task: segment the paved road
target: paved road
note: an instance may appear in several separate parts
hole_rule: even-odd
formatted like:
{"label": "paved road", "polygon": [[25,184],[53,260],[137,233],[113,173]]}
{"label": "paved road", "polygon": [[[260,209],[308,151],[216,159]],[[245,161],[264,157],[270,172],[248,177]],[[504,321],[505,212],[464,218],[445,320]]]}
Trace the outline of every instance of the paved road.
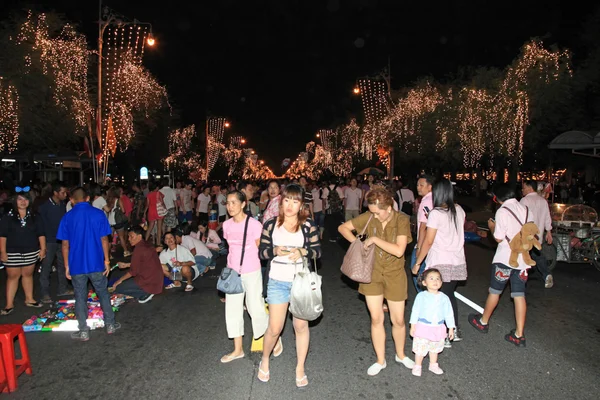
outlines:
{"label": "paved road", "polygon": [[[556,287],[545,291],[540,280],[531,280],[528,291],[527,349],[517,349],[502,338],[514,326],[512,306],[508,292],[502,299],[487,336],[476,332],[465,321],[470,308],[460,303],[459,318],[463,326],[464,340],[441,354],[439,363],[447,373],[437,377],[425,370],[422,378],[413,377],[408,369],[393,362],[393,345],[388,321],[388,368],[375,377],[367,377],[366,370],[375,360],[369,337],[369,320],[364,301],[340,276],[339,269],[344,250],[327,242],[324,246],[323,266],[325,314],[311,329],[311,346],[306,367],[310,385],[299,391],[294,384],[295,355],[292,323],[288,321],[283,335],[284,354],[272,362],[271,380],[267,385],[256,380],[259,357],[256,353],[226,365],[220,363],[219,358],[231,349],[232,344],[226,337],[223,306],[214,289],[217,274],[196,282],[196,292],[170,292],[157,297],[148,304],[127,303],[117,315],[124,328],[109,338],[103,331],[93,331],[89,343],[72,342],[68,333],[28,333],[27,337],[35,375],[20,377],[18,391],[10,396],[14,399],[93,399],[116,398],[139,399],[434,399],[450,398],[467,399],[566,399],[596,399],[600,390],[600,310],[600,273],[590,266],[559,264],[555,272]],[[467,249],[469,281],[458,291],[482,305],[487,293],[489,264],[493,253],[487,248],[468,244]],[[5,323],[22,323],[32,312],[19,305],[13,315],[4,318]],[[244,344],[247,354],[250,348],[250,325],[248,319]],[[407,340],[406,349],[410,354],[411,341]],[[408,299],[415,298],[412,287]]]}

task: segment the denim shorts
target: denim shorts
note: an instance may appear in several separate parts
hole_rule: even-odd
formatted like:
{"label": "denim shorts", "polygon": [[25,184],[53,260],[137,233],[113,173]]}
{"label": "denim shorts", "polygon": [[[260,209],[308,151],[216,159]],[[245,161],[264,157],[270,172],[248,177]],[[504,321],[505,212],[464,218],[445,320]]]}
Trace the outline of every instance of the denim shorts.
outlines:
{"label": "denim shorts", "polygon": [[500,263],[493,263],[491,267],[491,279],[489,293],[500,295],[504,290],[510,280],[511,294],[512,298],[525,296],[526,286],[528,278],[526,270],[520,270],[512,268]]}
{"label": "denim shorts", "polygon": [[267,304],[280,304],[289,303],[290,299],[291,290],[292,282],[286,282],[273,279],[270,278],[268,282],[267,289]]}

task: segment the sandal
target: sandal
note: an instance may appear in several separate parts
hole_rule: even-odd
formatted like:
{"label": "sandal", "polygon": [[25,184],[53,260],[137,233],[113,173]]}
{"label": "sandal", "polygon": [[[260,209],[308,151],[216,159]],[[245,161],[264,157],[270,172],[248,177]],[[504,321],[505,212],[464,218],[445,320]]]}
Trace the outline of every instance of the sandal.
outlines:
{"label": "sandal", "polygon": [[39,308],[43,307],[43,304],[39,302],[30,303],[26,302],[25,301],[25,305],[28,307]]}
{"label": "sandal", "polygon": [[168,285],[164,288],[168,290],[181,287],[181,285],[178,286],[173,283],[172,283]]}
{"label": "sandal", "polygon": [[14,307],[12,308],[6,308],[0,311],[0,315],[1,315],[5,316],[10,314],[14,311]]}
{"label": "sandal", "polygon": [[190,292],[194,290],[194,286],[190,284],[187,284],[185,288],[185,292]]}
{"label": "sandal", "polygon": [[220,359],[221,363],[228,363],[233,361],[239,359],[243,358],[245,355],[246,354],[242,353],[241,354],[237,356],[233,356],[232,354],[228,354],[224,356]]}
{"label": "sandal", "polygon": [[306,375],[305,375],[301,378],[296,378],[296,384],[297,388],[302,388],[307,386],[308,384],[308,380]]}
{"label": "sandal", "polygon": [[[257,377],[260,381],[265,383],[269,382],[270,378],[270,371],[264,372],[261,368],[262,361],[259,364],[259,372],[257,376]],[[264,378],[261,378],[260,374],[262,374]]]}

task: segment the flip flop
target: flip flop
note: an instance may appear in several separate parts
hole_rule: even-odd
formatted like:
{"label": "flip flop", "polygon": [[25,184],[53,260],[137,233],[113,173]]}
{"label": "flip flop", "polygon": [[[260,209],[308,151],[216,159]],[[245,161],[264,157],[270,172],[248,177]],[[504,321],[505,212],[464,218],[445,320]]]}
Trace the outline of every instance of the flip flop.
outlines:
{"label": "flip flop", "polygon": [[14,307],[12,308],[6,308],[0,311],[0,315],[1,315],[5,316],[10,314],[14,311]]}
{"label": "flip flop", "polygon": [[181,287],[181,285],[177,286],[174,284],[173,283],[169,284],[169,285],[165,287],[165,289],[170,290],[170,289],[179,288]]}
{"label": "flip flop", "polygon": [[237,356],[233,356],[230,354],[224,356],[220,359],[221,363],[228,363],[234,361],[234,360],[243,358],[246,355],[243,353]]}
{"label": "flip flop", "polygon": [[[296,378],[296,384],[297,388],[302,388],[307,386],[308,384],[308,380],[306,375],[304,375],[301,379]],[[305,381],[305,383],[302,382]]]}
{"label": "flip flop", "polygon": [[[268,371],[266,372],[261,369],[261,365],[262,363],[263,362],[259,363],[259,375],[257,375],[257,377],[260,381],[265,383],[269,382],[270,378],[270,371]],[[266,378],[262,379],[261,379],[260,374],[261,374]]]}
{"label": "flip flop", "polygon": [[[276,357],[280,356],[282,354],[283,350],[283,346],[282,341],[280,336],[273,352],[273,356]],[[279,351],[275,351],[275,350],[279,345]]]}
{"label": "flip flop", "polygon": [[194,290],[194,286],[193,285],[187,284],[185,288],[185,292],[190,292]]}
{"label": "flip flop", "polygon": [[25,305],[28,307],[39,308],[43,307],[43,304],[39,302],[30,303],[26,302]]}

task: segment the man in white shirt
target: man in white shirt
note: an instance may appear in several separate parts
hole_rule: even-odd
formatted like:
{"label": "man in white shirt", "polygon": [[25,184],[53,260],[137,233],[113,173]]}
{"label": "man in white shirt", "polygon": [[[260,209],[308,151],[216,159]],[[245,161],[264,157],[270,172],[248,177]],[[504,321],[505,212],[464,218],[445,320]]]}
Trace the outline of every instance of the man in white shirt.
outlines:
{"label": "man in white shirt", "polygon": [[203,189],[202,193],[199,194],[197,200],[197,205],[196,214],[200,221],[208,222],[208,218],[209,204],[211,200],[210,193],[210,187],[206,185]]}
{"label": "man in white shirt", "polygon": [[219,224],[222,224],[227,218],[226,200],[227,196],[227,186],[223,184],[220,188],[220,192],[217,196],[218,208],[218,214]]}
{"label": "man in white shirt", "polygon": [[[522,183],[522,192],[524,197],[520,201],[521,204],[529,209],[529,213],[533,215],[533,221],[537,226],[540,231],[540,242],[544,237],[546,242],[551,245],[553,239],[551,231],[552,229],[552,221],[547,200],[541,196],[536,191],[538,183],[534,180],[527,180]],[[553,284],[553,277],[550,273],[546,259],[540,251],[535,248],[531,252],[531,256],[536,263],[536,269],[541,274],[545,284],[545,288],[552,288]]]}
{"label": "man in white shirt", "polygon": [[[426,236],[428,216],[430,211],[433,209],[433,199],[432,195],[433,177],[429,175],[422,175],[417,182],[417,187],[418,195],[422,197],[417,214],[417,244],[413,249],[411,260],[411,268],[416,262],[417,258],[419,258],[419,250],[421,249]],[[426,266],[424,261],[420,266],[418,274],[412,278],[417,292],[421,292],[423,290],[422,286],[418,284],[418,276],[424,272]],[[455,336],[454,341],[461,340],[460,334]]]}
{"label": "man in white shirt", "polygon": [[414,194],[409,188],[403,187],[403,183],[400,181],[398,181],[399,190],[396,192],[398,197],[399,205],[399,209],[403,212],[408,215],[412,215],[412,210],[415,199]]}
{"label": "man in white shirt", "polygon": [[347,221],[357,217],[360,213],[360,204],[362,197],[362,190],[357,187],[357,182],[356,178],[352,178],[350,182],[350,186],[345,188],[344,195],[345,219]]}
{"label": "man in white shirt", "polygon": [[533,213],[527,213],[527,209],[515,199],[515,190],[506,184],[502,184],[494,188],[494,194],[501,207],[496,211],[495,218],[488,221],[488,226],[498,244],[492,263],[491,281],[483,315],[479,314],[469,314],[468,321],[474,328],[483,333],[487,333],[489,329],[489,321],[499,301],[500,296],[509,282],[515,310],[516,328],[505,336],[505,340],[519,347],[526,347],[526,341],[524,335],[524,328],[526,317],[526,302],[525,297],[527,278],[528,280],[527,270],[531,267],[525,263],[521,254],[518,255],[518,265],[515,269],[509,266],[509,260],[511,253],[509,242],[513,237],[521,232],[522,225],[533,220]]}
{"label": "man in white shirt", "polygon": [[187,249],[191,252],[195,259],[196,266],[199,272],[200,276],[204,275],[210,268],[213,263],[212,253],[203,242],[189,235],[191,230],[189,224],[185,224],[183,231],[178,228],[175,232],[176,243]]}
{"label": "man in white shirt", "polygon": [[161,182],[163,187],[159,190],[163,195],[163,202],[167,211],[162,224],[166,227],[166,231],[169,232],[171,229],[176,227],[178,223],[177,216],[177,198],[175,190],[169,186],[169,177],[164,177]]}

